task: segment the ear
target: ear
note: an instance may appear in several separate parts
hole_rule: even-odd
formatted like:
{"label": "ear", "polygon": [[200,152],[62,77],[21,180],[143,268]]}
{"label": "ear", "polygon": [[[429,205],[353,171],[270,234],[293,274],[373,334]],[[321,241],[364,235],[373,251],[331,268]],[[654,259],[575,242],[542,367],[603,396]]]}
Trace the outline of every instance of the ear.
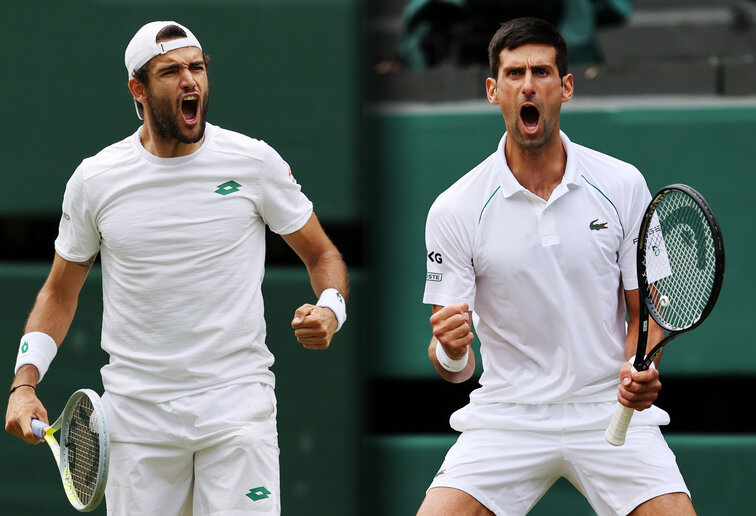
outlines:
{"label": "ear", "polygon": [[143,104],[144,104],[147,99],[147,91],[145,86],[138,79],[131,77],[128,82],[128,87],[131,93],[135,100]]}
{"label": "ear", "polygon": [[574,91],[574,78],[572,74],[566,74],[562,79],[562,85],[563,89],[562,94],[562,102],[564,103],[568,102],[572,98]]}
{"label": "ear", "polygon": [[488,101],[492,104],[497,105],[499,104],[498,99],[496,95],[496,90],[497,84],[496,79],[490,77],[486,78],[486,90]]}

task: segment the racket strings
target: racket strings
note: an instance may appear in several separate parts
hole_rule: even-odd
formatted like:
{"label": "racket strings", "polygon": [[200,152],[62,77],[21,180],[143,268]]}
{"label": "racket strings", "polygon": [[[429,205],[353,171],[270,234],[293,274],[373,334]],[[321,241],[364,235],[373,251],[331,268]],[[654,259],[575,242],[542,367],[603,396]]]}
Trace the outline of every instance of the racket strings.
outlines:
{"label": "racket strings", "polygon": [[86,396],[82,396],[72,411],[68,433],[65,437],[64,443],[67,451],[69,469],[73,485],[80,500],[83,504],[87,504],[92,498],[96,488],[98,476],[100,455],[99,433],[97,428],[96,421],[92,419],[94,409],[91,400]]}
{"label": "racket strings", "polygon": [[678,191],[671,191],[660,200],[656,208],[657,224],[651,224],[647,238],[645,253],[646,276],[649,286],[649,293],[657,313],[669,330],[677,330],[690,327],[701,317],[711,296],[715,280],[716,260],[715,246],[707,218],[698,205],[687,195]]}

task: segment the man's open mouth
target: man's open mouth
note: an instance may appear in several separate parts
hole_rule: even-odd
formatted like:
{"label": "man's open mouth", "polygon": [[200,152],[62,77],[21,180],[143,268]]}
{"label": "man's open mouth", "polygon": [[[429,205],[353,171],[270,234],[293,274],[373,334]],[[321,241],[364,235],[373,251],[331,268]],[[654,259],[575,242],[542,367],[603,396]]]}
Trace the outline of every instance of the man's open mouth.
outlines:
{"label": "man's open mouth", "polygon": [[530,133],[534,133],[538,129],[540,116],[537,108],[533,105],[526,105],[521,108],[520,115],[523,124],[526,132]]}
{"label": "man's open mouth", "polygon": [[192,125],[196,123],[198,119],[199,105],[199,95],[195,93],[185,95],[181,101],[181,112],[184,122],[189,125]]}

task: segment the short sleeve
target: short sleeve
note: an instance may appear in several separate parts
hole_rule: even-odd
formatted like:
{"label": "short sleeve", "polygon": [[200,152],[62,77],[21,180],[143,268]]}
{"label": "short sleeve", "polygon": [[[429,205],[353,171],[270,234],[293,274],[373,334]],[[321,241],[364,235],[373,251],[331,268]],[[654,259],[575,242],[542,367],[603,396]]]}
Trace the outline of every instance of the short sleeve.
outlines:
{"label": "short sleeve", "polygon": [[423,303],[444,306],[461,302],[467,302],[470,310],[474,310],[475,291],[475,273],[472,260],[473,235],[474,229],[466,226],[464,218],[457,215],[450,209],[454,203],[447,203],[440,199],[430,208],[426,224],[426,261],[427,267]]}
{"label": "short sleeve", "polygon": [[638,288],[637,268],[636,263],[638,235],[645,211],[651,199],[651,195],[643,177],[636,169],[633,179],[624,198],[627,200],[624,211],[625,233],[619,252],[618,261],[622,276],[623,288],[627,290],[633,290]]}
{"label": "short sleeve", "polygon": [[55,251],[64,259],[73,262],[83,262],[89,259],[100,250],[100,235],[86,195],[86,190],[83,176],[78,169],[67,183],[62,206],[62,213],[59,225],[59,232],[55,242]]}
{"label": "short sleeve", "polygon": [[258,201],[258,209],[264,221],[273,232],[284,235],[292,233],[302,228],[309,219],[313,210],[313,206],[311,202],[301,190],[300,185],[296,182],[289,166],[276,151],[269,147],[268,149],[265,166],[260,185],[261,197]]}

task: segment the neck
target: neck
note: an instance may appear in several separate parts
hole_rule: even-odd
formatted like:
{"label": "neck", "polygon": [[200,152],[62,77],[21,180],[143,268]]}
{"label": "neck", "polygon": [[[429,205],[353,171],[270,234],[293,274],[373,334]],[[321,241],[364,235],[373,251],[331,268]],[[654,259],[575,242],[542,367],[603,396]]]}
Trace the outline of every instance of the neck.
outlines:
{"label": "neck", "polygon": [[562,180],[566,166],[567,155],[558,133],[555,131],[555,137],[550,138],[544,145],[537,148],[524,147],[516,143],[513,138],[508,137],[505,146],[505,156],[508,166],[519,183],[525,188],[540,197],[547,200]]}
{"label": "neck", "polygon": [[147,151],[156,156],[162,158],[169,158],[185,156],[191,154],[200,148],[204,140],[204,135],[198,142],[192,143],[184,143],[172,137],[162,135],[159,131],[156,131],[149,117],[145,117],[145,121],[140,132],[140,140],[143,146]]}

